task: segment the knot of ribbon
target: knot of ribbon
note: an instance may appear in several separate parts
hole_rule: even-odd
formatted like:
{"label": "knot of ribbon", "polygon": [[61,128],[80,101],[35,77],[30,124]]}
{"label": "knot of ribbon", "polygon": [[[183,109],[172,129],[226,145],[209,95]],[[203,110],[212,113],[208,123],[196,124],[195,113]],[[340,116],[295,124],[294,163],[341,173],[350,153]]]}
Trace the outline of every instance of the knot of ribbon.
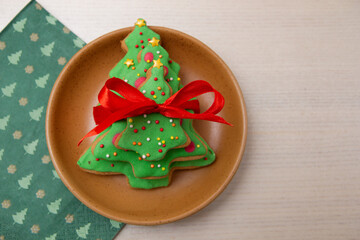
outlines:
{"label": "knot of ribbon", "polygon": [[[224,97],[207,82],[202,80],[196,80],[186,85],[169,98],[163,104],[158,104],[153,100],[144,96],[138,89],[128,84],[120,79],[115,78],[108,79],[98,95],[98,100],[100,105],[93,107],[93,113],[94,119],[97,126],[90,131],[79,141],[78,146],[86,138],[99,134],[115,122],[129,117],[133,117],[144,114],[155,113],[159,113],[166,117],[173,118],[198,119],[217,122],[233,126],[217,114],[220,112],[224,105]],[[214,100],[211,106],[205,112],[200,113],[199,101],[190,99],[209,92],[214,92]],[[194,113],[187,111],[193,109]]]}

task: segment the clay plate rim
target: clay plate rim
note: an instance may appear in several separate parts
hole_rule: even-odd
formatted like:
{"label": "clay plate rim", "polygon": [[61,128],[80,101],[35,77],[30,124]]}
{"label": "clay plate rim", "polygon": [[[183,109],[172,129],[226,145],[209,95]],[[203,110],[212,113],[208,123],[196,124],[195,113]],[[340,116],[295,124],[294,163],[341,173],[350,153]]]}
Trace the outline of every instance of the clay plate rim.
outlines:
{"label": "clay plate rim", "polygon": [[54,140],[51,134],[51,126],[50,121],[53,114],[52,107],[53,98],[56,98],[56,94],[60,81],[67,70],[76,59],[80,57],[82,53],[104,39],[121,32],[129,32],[132,27],[129,27],[116,30],[103,35],[87,44],[74,55],[68,62],[59,75],[52,89],[47,106],[45,128],[47,146],[48,146],[50,156],[56,170],[60,178],[65,185],[75,197],[88,207],[101,215],[111,219],[129,224],[140,225],[156,225],[170,223],[184,218],[194,214],[208,205],[218,196],[222,193],[234,176],[240,164],[245,150],[247,135],[247,115],[245,103],[242,92],[234,75],[230,69],[222,59],[210,48],[199,40],[185,33],[169,28],[157,26],[148,26],[155,31],[164,31],[181,35],[185,39],[203,47],[211,56],[224,65],[229,76],[229,79],[235,88],[237,94],[240,99],[241,113],[243,117],[241,129],[243,132],[239,151],[237,156],[234,156],[237,160],[233,166],[232,170],[220,187],[208,198],[196,207],[176,216],[160,220],[131,220],[116,216],[113,215],[107,211],[102,210],[100,207],[96,206],[90,200],[78,193],[77,189],[72,187],[67,178],[63,176],[62,172],[56,161],[57,157],[52,148],[52,143]]}

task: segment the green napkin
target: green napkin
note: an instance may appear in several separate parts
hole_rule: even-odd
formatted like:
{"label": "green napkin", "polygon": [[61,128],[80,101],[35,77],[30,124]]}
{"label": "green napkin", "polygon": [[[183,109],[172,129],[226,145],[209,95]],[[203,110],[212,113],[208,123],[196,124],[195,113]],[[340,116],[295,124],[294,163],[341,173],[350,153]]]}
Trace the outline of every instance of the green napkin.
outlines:
{"label": "green napkin", "polygon": [[0,34],[0,180],[0,240],[7,239],[44,239],[48,240],[73,239],[112,239],[124,225],[103,217],[89,209],[76,199],[62,183],[52,165],[46,145],[45,132],[45,115],[48,99],[53,85],[59,73],[67,62],[85,43],[44,9],[35,1],[31,1],[12,21]]}

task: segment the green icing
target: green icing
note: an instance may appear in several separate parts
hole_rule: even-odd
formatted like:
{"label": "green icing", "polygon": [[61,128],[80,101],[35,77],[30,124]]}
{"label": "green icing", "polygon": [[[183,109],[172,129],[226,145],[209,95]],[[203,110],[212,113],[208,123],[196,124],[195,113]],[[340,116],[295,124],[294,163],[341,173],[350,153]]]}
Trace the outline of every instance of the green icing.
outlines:
{"label": "green icing", "polygon": [[141,53],[141,58],[139,63],[134,71],[129,71],[126,75],[124,80],[129,84],[135,87],[139,87],[138,86],[135,81],[140,78],[146,77],[146,73],[149,69],[149,68],[153,66],[153,61],[159,59],[160,59],[162,64],[166,67],[167,71],[165,71],[166,75],[165,78],[168,83],[172,89],[173,93],[177,92],[179,89],[180,82],[178,79],[178,75],[180,68],[178,68],[176,72],[172,67],[180,66],[172,60],[169,64],[169,55],[163,47],[159,45],[157,46],[152,46],[150,43]]}
{"label": "green icing", "polygon": [[[160,39],[160,36],[147,27],[146,20],[145,25],[140,27],[136,25],[131,33],[125,38],[124,42],[126,46],[122,46],[127,53],[110,72],[109,75],[111,77],[116,77],[124,80],[125,75],[130,72],[135,70],[132,70],[132,66],[129,67],[123,63],[125,63],[127,59],[133,59],[135,69],[138,63],[137,58],[139,52],[143,49],[141,46],[145,47],[148,43],[148,39],[152,39],[154,37]],[[134,47],[138,44],[138,48]],[[143,43],[140,43],[142,39]]]}
{"label": "green icing", "polygon": [[[116,148],[112,143],[113,139],[116,137],[121,129],[118,125],[122,125],[122,122],[115,123],[100,135],[105,135],[96,145],[95,151],[93,152],[95,157],[101,160],[114,161],[122,161],[131,163],[133,167],[134,175],[139,178],[154,177],[161,177],[167,175],[170,169],[170,163],[181,160],[187,160],[204,157],[207,152],[207,147],[205,147],[205,141],[192,129],[192,120],[184,119],[182,124],[183,128],[188,134],[192,143],[186,148],[171,149],[166,155],[164,159],[157,161],[139,160],[140,155],[132,151],[126,151]],[[113,152],[117,152],[116,156],[114,156]],[[156,167],[151,167],[152,163]],[[102,148],[98,147],[102,144]],[[212,151],[210,148],[208,151]],[[157,167],[160,164],[160,168]]]}
{"label": "green icing", "polygon": [[[184,145],[188,140],[187,136],[180,124],[180,119],[170,119],[158,113],[153,113],[148,115],[134,117],[128,119],[126,128],[118,141],[118,146],[124,149],[128,149],[140,153],[138,154],[147,160],[159,160],[163,158],[168,150],[177,147]],[[173,128],[172,124],[176,124]],[[141,129],[145,126],[145,130]],[[145,154],[151,154],[148,156]]]}
{"label": "green icing", "polygon": [[144,95],[144,96],[153,100],[158,104],[164,103],[171,95],[172,91],[168,83],[165,81],[164,76],[164,70],[163,66],[159,67],[161,68],[153,67],[149,70],[148,77],[143,83],[141,88],[139,89]]}
{"label": "green icing", "polygon": [[[79,160],[78,165],[86,170],[95,171],[106,173],[113,173],[124,174],[128,179],[129,185],[135,188],[148,189],[167,186],[169,185],[169,174],[168,174],[162,178],[150,179],[136,178],[133,173],[132,165],[126,162],[119,161],[115,162],[105,161],[101,160],[97,161],[95,157],[93,156],[90,147]],[[175,168],[180,168],[199,167],[208,165],[212,163],[215,159],[215,155],[211,149],[207,146],[209,150],[206,157],[195,160],[184,161],[174,162],[170,165],[170,169]]]}

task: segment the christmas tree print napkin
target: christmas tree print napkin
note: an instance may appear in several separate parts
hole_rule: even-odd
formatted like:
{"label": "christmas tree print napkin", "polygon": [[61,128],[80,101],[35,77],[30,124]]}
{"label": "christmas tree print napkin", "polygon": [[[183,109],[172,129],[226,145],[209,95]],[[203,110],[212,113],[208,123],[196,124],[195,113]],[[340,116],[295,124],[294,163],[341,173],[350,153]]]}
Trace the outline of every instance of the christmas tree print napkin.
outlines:
{"label": "christmas tree print napkin", "polygon": [[124,225],[103,217],[89,209],[76,199],[61,182],[51,162],[46,145],[45,132],[45,114],[47,103],[53,84],[61,70],[67,62],[85,43],[44,9],[35,1],[31,1],[9,24],[0,34],[0,180],[0,240],[9,239],[43,239],[50,240],[73,239],[112,239]]}

